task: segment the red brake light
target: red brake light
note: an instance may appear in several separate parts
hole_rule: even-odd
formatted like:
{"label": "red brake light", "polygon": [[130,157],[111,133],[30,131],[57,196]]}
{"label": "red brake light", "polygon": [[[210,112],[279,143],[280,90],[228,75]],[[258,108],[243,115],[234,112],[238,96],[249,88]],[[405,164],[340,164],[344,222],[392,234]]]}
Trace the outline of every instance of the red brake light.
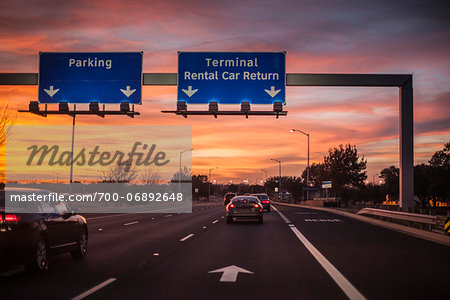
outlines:
{"label": "red brake light", "polygon": [[17,215],[11,214],[6,214],[4,219],[4,221],[2,216],[0,216],[0,221],[11,222],[16,222],[20,221],[19,217]]}
{"label": "red brake light", "polygon": [[259,205],[258,204],[254,204],[255,209],[256,208],[259,208]]}
{"label": "red brake light", "polygon": [[236,206],[233,204],[234,203],[230,204],[230,206],[228,207],[233,208]]}

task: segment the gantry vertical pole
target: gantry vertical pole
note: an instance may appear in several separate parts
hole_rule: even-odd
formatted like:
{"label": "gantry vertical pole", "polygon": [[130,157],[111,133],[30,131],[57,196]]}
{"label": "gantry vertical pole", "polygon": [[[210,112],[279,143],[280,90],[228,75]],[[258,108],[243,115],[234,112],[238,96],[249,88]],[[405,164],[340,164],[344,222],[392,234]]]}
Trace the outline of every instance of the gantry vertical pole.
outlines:
{"label": "gantry vertical pole", "polygon": [[413,89],[412,76],[403,83],[399,90],[399,95],[400,127],[400,167],[399,186],[400,206],[403,211],[412,211],[414,206],[414,161],[413,157],[414,153],[413,135],[414,137],[413,128]]}

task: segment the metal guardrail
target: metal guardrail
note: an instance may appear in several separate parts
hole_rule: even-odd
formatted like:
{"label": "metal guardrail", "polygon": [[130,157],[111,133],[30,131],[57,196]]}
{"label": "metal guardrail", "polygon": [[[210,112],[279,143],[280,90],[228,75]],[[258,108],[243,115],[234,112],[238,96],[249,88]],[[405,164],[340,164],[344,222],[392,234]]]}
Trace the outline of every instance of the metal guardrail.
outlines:
{"label": "metal guardrail", "polygon": [[432,230],[432,227],[438,227],[438,217],[434,216],[418,214],[401,212],[370,208],[363,208],[356,214],[361,215],[365,215],[381,217],[387,218],[399,221],[405,221],[409,223],[416,223],[426,225],[428,225],[429,230]]}

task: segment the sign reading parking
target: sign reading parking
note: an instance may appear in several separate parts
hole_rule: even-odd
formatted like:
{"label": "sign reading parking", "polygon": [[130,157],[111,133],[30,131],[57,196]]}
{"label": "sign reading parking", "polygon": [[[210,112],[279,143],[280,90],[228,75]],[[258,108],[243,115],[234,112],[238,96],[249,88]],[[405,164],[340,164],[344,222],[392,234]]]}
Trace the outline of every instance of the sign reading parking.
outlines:
{"label": "sign reading parking", "polygon": [[66,101],[70,103],[88,103],[92,101],[96,101],[107,104],[118,103],[122,101],[128,101],[132,104],[140,104],[142,96],[142,70],[143,52],[126,52],[120,53],[116,52],[108,53],[103,52],[81,53],[67,53],[41,52],[39,56],[39,76],[38,99],[40,103],[58,103],[62,101]]}
{"label": "sign reading parking", "polygon": [[243,101],[248,101],[253,104],[271,104],[275,101],[285,102],[285,52],[178,52],[178,101],[185,101],[189,104],[206,104],[212,101],[217,101],[222,104],[239,104]]}

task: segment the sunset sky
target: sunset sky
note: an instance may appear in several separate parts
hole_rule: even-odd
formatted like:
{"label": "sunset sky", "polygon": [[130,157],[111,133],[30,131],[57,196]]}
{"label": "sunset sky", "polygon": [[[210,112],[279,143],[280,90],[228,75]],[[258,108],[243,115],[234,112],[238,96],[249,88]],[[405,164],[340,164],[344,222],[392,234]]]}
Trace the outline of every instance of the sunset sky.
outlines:
{"label": "sunset sky", "polygon": [[[413,74],[414,94],[414,123],[415,163],[424,163],[450,139],[450,34],[449,1],[277,1],[269,0],[247,1],[170,1],[118,0],[38,1],[1,0],[0,5],[0,72],[38,72],[38,55],[39,51],[78,52],[144,51],[144,73],[177,73],[177,51],[286,51],[286,73],[398,73]],[[355,145],[368,162],[369,180],[383,168],[399,164],[399,113],[398,88],[286,87],[287,117],[261,117],[219,116],[217,120],[209,116],[191,116],[186,119],[176,115],[162,114],[160,110],[174,110],[176,106],[176,87],[143,86],[143,103],[137,110],[142,114],[134,119],[123,116],[95,117],[79,116],[76,124],[171,125],[192,125],[193,173],[207,174],[209,169],[218,166],[212,177],[220,182],[248,180],[254,183],[258,177],[266,177],[258,169],[266,169],[270,176],[278,175],[278,165],[268,158],[281,159],[283,175],[299,176],[306,166],[307,138],[301,134],[288,132],[292,127],[311,134],[311,163],[320,161],[329,148],[348,143]],[[37,86],[0,86],[0,104],[7,103],[14,109],[26,109],[30,100],[37,100]],[[15,124],[51,125],[71,125],[70,116],[52,116],[44,118],[21,112]],[[190,105],[189,109],[206,109],[206,106]],[[237,105],[220,109],[240,109]],[[273,109],[258,105],[257,109]]]}

